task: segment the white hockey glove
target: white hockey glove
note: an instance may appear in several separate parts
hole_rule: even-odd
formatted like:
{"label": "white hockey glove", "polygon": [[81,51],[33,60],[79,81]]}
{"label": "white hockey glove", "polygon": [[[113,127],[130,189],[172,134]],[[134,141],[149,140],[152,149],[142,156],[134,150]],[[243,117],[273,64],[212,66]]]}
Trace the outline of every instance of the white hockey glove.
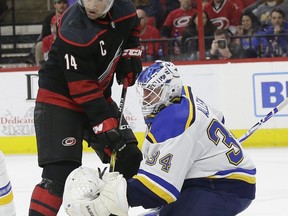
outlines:
{"label": "white hockey glove", "polygon": [[70,173],[65,183],[63,198],[63,206],[67,214],[71,216],[108,216],[110,213],[101,202],[99,198],[100,193],[102,188],[105,184],[103,180],[99,178],[99,172],[93,169],[85,167],[79,167]]}
{"label": "white hockey glove", "polygon": [[118,173],[105,173],[102,180],[100,178],[102,173],[93,169],[84,167],[81,167],[74,170],[68,177],[66,181],[65,186],[63,198],[63,206],[67,214],[71,216],[108,216],[111,214],[115,214],[121,216],[128,216],[128,204],[126,196],[126,191],[127,185],[126,181],[123,176]]}
{"label": "white hockey glove", "polygon": [[111,213],[115,215],[122,216],[128,216],[128,211],[129,207],[127,199],[127,183],[125,179],[122,174],[119,174],[119,172],[112,172],[108,173],[104,173],[103,178],[105,184],[102,189],[100,195],[100,199],[101,199],[103,203],[109,211]]}

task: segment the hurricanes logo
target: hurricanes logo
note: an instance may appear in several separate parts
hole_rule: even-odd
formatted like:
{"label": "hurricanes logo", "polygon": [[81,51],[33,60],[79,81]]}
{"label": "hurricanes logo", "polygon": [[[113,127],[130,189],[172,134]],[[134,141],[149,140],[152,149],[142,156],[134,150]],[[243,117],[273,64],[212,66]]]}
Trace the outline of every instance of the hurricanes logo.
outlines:
{"label": "hurricanes logo", "polygon": [[76,139],[73,137],[69,137],[65,138],[62,142],[62,145],[65,146],[72,146],[76,144]]}
{"label": "hurricanes logo", "polygon": [[188,26],[188,24],[191,18],[191,16],[184,16],[180,17],[174,20],[173,24],[174,26],[179,28]]}
{"label": "hurricanes logo", "polygon": [[226,29],[228,28],[230,24],[229,20],[225,17],[219,17],[217,18],[211,19],[211,22],[216,26],[217,26],[218,29]]}

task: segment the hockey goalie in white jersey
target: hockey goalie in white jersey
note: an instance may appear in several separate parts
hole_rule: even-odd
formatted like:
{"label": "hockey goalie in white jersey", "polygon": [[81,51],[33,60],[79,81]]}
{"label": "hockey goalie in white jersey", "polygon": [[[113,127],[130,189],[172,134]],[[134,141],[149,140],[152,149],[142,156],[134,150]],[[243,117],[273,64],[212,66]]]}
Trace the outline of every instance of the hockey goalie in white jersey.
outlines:
{"label": "hockey goalie in white jersey", "polygon": [[[240,144],[230,131],[226,128],[222,121],[222,117],[195,95],[189,86],[183,86],[180,76],[174,64],[170,62],[156,61],[154,64],[142,71],[137,81],[137,88],[147,129],[145,140],[142,149],[144,158],[141,163],[138,173],[131,179],[127,181],[118,173],[106,173],[102,176],[98,176],[97,171],[87,168],[78,168],[71,173],[66,182],[63,203],[67,213],[71,215],[96,215],[100,216],[112,214],[119,215],[128,215],[128,206],[142,206],[146,208],[154,208],[162,206],[160,216],[234,216],[246,209],[255,197],[256,169]],[[79,194],[79,188],[83,187],[83,181],[89,182],[90,191]]]}

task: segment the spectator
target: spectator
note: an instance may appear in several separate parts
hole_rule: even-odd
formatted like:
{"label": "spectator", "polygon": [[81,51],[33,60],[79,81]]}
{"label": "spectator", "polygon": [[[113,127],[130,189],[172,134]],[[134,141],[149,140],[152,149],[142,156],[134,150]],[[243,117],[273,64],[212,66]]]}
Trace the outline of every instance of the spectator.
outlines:
{"label": "spectator", "polygon": [[266,0],[261,4],[257,7],[257,8],[253,10],[253,12],[257,17],[260,22],[262,27],[265,27],[270,24],[270,18],[269,16],[271,11],[276,8],[281,8],[285,14],[288,14],[288,0]]}
{"label": "spectator", "polygon": [[[136,11],[138,16],[140,20],[141,31],[140,34],[140,39],[143,40],[160,39],[160,34],[157,28],[153,27],[154,26],[147,25],[148,19],[148,18],[144,10],[140,9],[137,9]],[[154,43],[150,42],[148,43],[143,43],[142,42],[141,47],[143,51],[142,53],[143,55],[143,60],[147,62],[151,62],[155,61],[158,57],[159,44],[158,42]]]}
{"label": "spectator", "polygon": [[229,33],[227,29],[217,29],[214,33],[214,39],[211,45],[211,50],[210,50],[208,58],[211,59],[236,59],[243,58],[244,56],[244,51],[241,47],[241,46],[235,44],[231,39]]}
{"label": "spectator", "polygon": [[144,10],[147,16],[148,20],[147,20],[149,25],[155,26],[158,28],[160,28],[162,26],[163,22],[163,12],[160,0],[134,0],[136,8]]}
{"label": "spectator", "polygon": [[45,62],[48,58],[48,54],[53,43],[57,35],[57,19],[56,15],[54,15],[51,20],[51,34],[47,36],[45,36],[42,40],[42,51],[44,55],[44,60]]}
{"label": "spectator", "polygon": [[[185,29],[183,33],[182,39],[182,43],[183,47],[182,51],[185,55],[187,60],[198,60],[199,58],[199,51],[198,34],[198,30],[200,27],[198,25],[198,14],[194,14],[188,25]],[[215,32],[216,28],[212,23],[208,17],[207,13],[203,11],[202,16],[203,20],[205,43],[205,49],[207,52],[210,48],[211,44],[213,40],[214,30]]]}
{"label": "spectator", "polygon": [[[163,45],[164,49],[163,50],[164,56],[171,55],[169,56],[175,60],[176,60],[180,57],[181,52],[180,51],[182,34],[184,30],[188,25],[192,17],[197,11],[196,9],[192,8],[192,4],[191,0],[179,0],[180,3],[180,7],[170,12],[166,18],[164,23],[160,32],[162,38],[175,38],[172,45],[171,43],[167,44],[167,43]],[[171,51],[172,50],[168,48],[173,48],[173,54]],[[170,53],[169,52],[168,50],[170,50]]]}
{"label": "spectator", "polygon": [[264,56],[271,57],[284,57],[288,56],[288,21],[285,21],[285,15],[283,11],[279,8],[276,8],[271,11],[270,17],[271,15],[271,25],[264,29],[264,35],[268,35],[267,36],[263,38],[263,44]]}
{"label": "spectator", "polygon": [[182,34],[184,30],[188,25],[188,24],[192,17],[197,11],[193,8],[192,9],[192,4],[191,0],[179,0],[180,4],[180,7],[170,12],[167,17],[165,21],[161,30],[161,36],[167,38],[169,38],[174,37],[176,32],[178,32],[179,36],[182,36]]}
{"label": "spectator", "polygon": [[44,55],[42,51],[42,42],[43,38],[51,34],[51,20],[55,14],[58,20],[60,17],[67,8],[68,6],[68,1],[66,0],[54,0],[54,8],[55,8],[54,12],[45,17],[44,21],[42,25],[42,30],[40,35],[37,40],[35,47],[35,62],[37,66],[40,66],[41,64],[44,60]]}
{"label": "spectator", "polygon": [[[261,51],[260,48],[260,37],[258,37],[252,36],[259,34],[260,28],[260,23],[256,16],[250,11],[245,11],[247,12],[243,12],[240,19],[241,25],[237,26],[235,35],[233,36],[240,36],[234,40],[235,44],[239,45],[244,49],[246,54],[247,54],[247,57],[258,57]],[[247,36],[248,37],[243,37],[243,36]]]}
{"label": "spectator", "polygon": [[166,19],[166,18],[170,12],[180,7],[180,1],[178,0],[161,0],[162,7],[163,9],[163,4],[165,9],[163,10],[164,12],[164,19]]}
{"label": "spectator", "polygon": [[204,5],[204,10],[208,15],[209,18],[215,26],[219,29],[227,29],[233,34],[234,34],[236,30],[236,25],[238,27],[241,14],[241,10],[237,5],[232,2],[232,0],[213,0]]}

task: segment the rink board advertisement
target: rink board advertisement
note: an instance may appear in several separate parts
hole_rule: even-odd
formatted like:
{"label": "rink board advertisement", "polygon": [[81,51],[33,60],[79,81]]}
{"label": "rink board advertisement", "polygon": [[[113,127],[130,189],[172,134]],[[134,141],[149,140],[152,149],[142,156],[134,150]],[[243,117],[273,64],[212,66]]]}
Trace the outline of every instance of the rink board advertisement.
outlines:
{"label": "rink board advertisement", "polygon": [[[178,69],[185,85],[190,85],[194,91],[200,98],[216,108],[222,110],[226,120],[226,124],[238,138],[241,136],[262,118],[266,116],[270,111],[288,96],[288,62],[258,62],[256,63],[240,63],[185,65],[178,65]],[[4,72],[0,71],[0,88],[1,92],[0,96],[1,100],[0,113],[0,149],[5,153],[34,153],[36,150],[35,132],[34,127],[33,114],[38,85],[38,76],[36,70],[18,71],[16,67],[15,71]],[[275,115],[242,144],[245,146],[250,147],[288,146],[288,108],[285,107]],[[124,114],[134,132],[141,143],[143,139],[145,127],[138,100],[135,87],[128,87],[126,102],[124,109]],[[113,89],[113,99],[119,104],[122,86],[117,85],[115,81]]]}

